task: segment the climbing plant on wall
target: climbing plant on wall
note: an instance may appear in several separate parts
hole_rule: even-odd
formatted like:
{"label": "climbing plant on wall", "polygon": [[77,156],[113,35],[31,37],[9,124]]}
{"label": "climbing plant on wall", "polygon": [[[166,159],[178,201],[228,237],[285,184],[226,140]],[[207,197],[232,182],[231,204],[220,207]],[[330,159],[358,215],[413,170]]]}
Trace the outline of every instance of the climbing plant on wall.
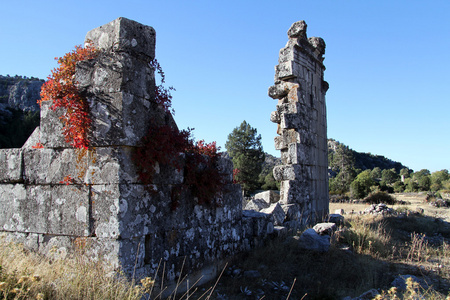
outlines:
{"label": "climbing plant on wall", "polygon": [[[199,204],[209,204],[220,205],[215,200],[222,190],[225,183],[224,177],[217,168],[217,164],[220,154],[215,142],[207,143],[203,140],[196,142],[191,138],[191,129],[181,131],[169,125],[165,125],[159,126],[152,123],[147,134],[142,140],[142,146],[135,149],[132,158],[135,163],[140,181],[147,185],[153,184],[155,176],[160,166],[174,167],[180,171],[184,169],[184,183],[175,189],[172,195],[172,209],[178,208],[180,195],[185,189],[190,189],[191,193],[197,200]],[[180,156],[181,153],[185,153],[185,158],[183,163]]]}
{"label": "climbing plant on wall", "polygon": [[95,58],[100,51],[89,43],[85,48],[78,46],[72,51],[59,58],[55,58],[60,66],[51,71],[51,74],[41,88],[41,99],[37,102],[40,104],[44,101],[54,101],[50,109],[55,110],[62,107],[64,111],[60,118],[63,123],[63,132],[66,142],[76,148],[83,148],[87,149],[89,144],[88,135],[88,131],[91,124],[91,120],[89,116],[89,110],[87,99],[81,96],[78,91],[74,78],[76,63],[85,60]]}
{"label": "climbing plant on wall", "polygon": [[[180,195],[188,189],[197,200],[199,204],[214,204],[218,205],[220,203],[213,203],[215,198],[219,195],[223,188],[225,181],[217,166],[220,148],[216,146],[216,142],[206,143],[203,139],[195,143],[191,135],[191,129],[181,130],[173,126],[167,125],[160,125],[150,121],[148,132],[141,141],[142,146],[137,148],[134,152],[133,157],[138,173],[140,181],[147,185],[153,184],[155,175],[160,166],[164,166],[174,167],[179,170],[184,169],[184,183],[172,189],[172,209],[175,209],[179,204]],[[155,89],[155,103],[160,106],[168,113],[175,112],[171,106],[172,97],[170,91],[174,89],[164,87],[165,79],[165,75],[159,63],[155,59],[150,64],[161,77],[161,84],[157,85]],[[184,162],[180,158],[180,153],[184,153]]]}

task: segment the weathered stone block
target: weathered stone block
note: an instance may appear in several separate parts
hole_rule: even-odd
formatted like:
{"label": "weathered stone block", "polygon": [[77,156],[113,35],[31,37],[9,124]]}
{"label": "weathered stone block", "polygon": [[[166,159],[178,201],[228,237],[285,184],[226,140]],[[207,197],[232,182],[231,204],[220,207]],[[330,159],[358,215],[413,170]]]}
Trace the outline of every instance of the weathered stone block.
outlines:
{"label": "weathered stone block", "polygon": [[25,246],[26,249],[30,249],[35,251],[39,251],[39,247],[43,242],[43,235],[41,234],[32,233],[14,232],[8,232],[2,231],[4,232],[0,232],[0,241],[1,243],[6,242],[10,242],[19,243]]}
{"label": "weathered stone block", "polygon": [[60,149],[43,148],[41,149],[28,149],[24,150],[24,179],[27,184],[57,184],[64,180],[65,176],[70,176],[76,183],[80,183],[84,182],[89,163],[88,158],[85,154],[87,150],[81,149],[76,149],[72,148]]}
{"label": "weathered stone block", "polygon": [[92,41],[94,45],[98,48],[105,50],[119,52],[127,52],[149,61],[153,59],[155,55],[155,40],[156,34],[153,28],[125,18],[120,17],[107,24],[103,25],[88,32],[86,35],[85,41]]}
{"label": "weathered stone block", "polygon": [[236,215],[232,218],[236,218],[238,219],[241,217],[242,213],[242,189],[240,185],[238,184],[226,184],[224,187],[223,191],[222,200],[223,204],[225,207],[229,207]]}
{"label": "weathered stone block", "polygon": [[64,108],[59,108],[55,110],[51,109],[52,104],[53,106],[53,101],[44,101],[41,103],[40,120],[40,141],[45,147],[56,148],[66,148],[71,146],[65,141],[63,133],[63,124],[59,117],[64,113]]}
{"label": "weathered stone block", "polygon": [[26,186],[18,184],[16,185],[0,185],[0,201],[3,201],[4,212],[0,217],[0,224],[3,224],[3,230],[25,232],[63,234],[84,236],[89,235],[89,194],[87,186],[68,186],[64,185],[51,188],[50,186],[36,186],[32,185]]}
{"label": "weathered stone block", "polygon": [[283,224],[283,223],[285,219],[286,215],[284,211],[279,203],[275,203],[271,205],[270,206],[270,207],[263,209],[259,212],[265,213],[271,215],[273,219],[273,224],[276,225],[274,226]]}
{"label": "weathered stone block", "polygon": [[278,63],[282,63],[290,61],[293,61],[295,57],[294,54],[294,49],[291,47],[285,47],[281,49],[280,48]]}
{"label": "weathered stone block", "polygon": [[276,80],[287,80],[293,78],[295,78],[297,73],[298,73],[297,66],[294,62],[290,61],[286,61],[276,66]]}
{"label": "weathered stone block", "polygon": [[299,143],[302,141],[307,141],[309,137],[302,132],[299,132],[295,130],[291,129],[288,130],[283,130],[282,134],[280,136],[276,136],[274,140],[275,142],[275,147],[278,151],[279,150],[287,149],[289,144],[294,143]]}
{"label": "weathered stone block", "polygon": [[299,204],[307,202],[311,199],[311,186],[304,181],[282,181],[280,189],[280,204],[290,204],[297,203]]}
{"label": "weathered stone block", "polygon": [[273,170],[273,173],[275,180],[279,181],[292,180],[299,180],[306,181],[310,179],[311,177],[311,171],[309,167],[304,165],[294,164],[296,165],[283,165],[275,166]]}
{"label": "weathered stone block", "polygon": [[[145,237],[141,236],[142,237],[138,237],[130,239],[123,239],[119,240],[119,247],[118,256],[118,260],[125,272],[129,276],[133,276],[134,270],[144,267],[145,261],[145,253],[146,255],[145,246]],[[111,245],[107,245],[115,250],[118,249],[116,245],[117,241],[111,241]],[[131,264],[132,260],[135,262]]]}
{"label": "weathered stone block", "polygon": [[88,163],[88,169],[83,182],[90,184],[107,184],[130,183],[139,183],[138,175],[136,171],[135,163],[132,161],[133,148],[129,147],[99,147],[84,151],[84,156]]}
{"label": "weathered stone block", "polygon": [[287,160],[287,162],[291,164],[299,164],[312,165],[313,159],[314,161],[313,154],[313,148],[310,146],[306,144],[296,143],[292,143],[288,145]]}
{"label": "weathered stone block", "polygon": [[334,223],[328,222],[330,223],[320,223],[316,224],[313,228],[318,234],[323,235],[331,235],[337,228],[335,223]]}
{"label": "weathered stone block", "polygon": [[[300,84],[294,84],[296,85],[292,85],[287,96],[288,103],[298,103],[304,106],[306,106],[307,102],[306,103],[305,95],[300,86]],[[296,110],[299,111],[300,111],[300,109]]]}
{"label": "weathered stone block", "polygon": [[288,84],[284,83],[279,83],[269,87],[268,93],[269,97],[273,98],[274,99],[280,99],[288,95],[290,87]]}
{"label": "weathered stone block", "polygon": [[88,98],[92,118],[91,131],[91,137],[90,146],[107,146],[114,145],[137,146],[149,128],[149,121],[152,120],[156,124],[162,125],[167,123],[170,118],[162,108],[156,106],[147,100],[129,93],[120,92],[106,95],[99,94]]}
{"label": "weathered stone block", "polygon": [[150,220],[156,210],[155,206],[151,207],[151,195],[145,190],[145,186],[140,184],[106,184],[102,185],[93,185],[91,189],[93,228],[95,235],[102,238],[129,238],[146,235],[150,232],[151,221]]}
{"label": "weathered stone block", "polygon": [[123,92],[130,94],[143,99],[150,100],[154,98],[155,94],[155,79],[154,70],[147,64],[135,58],[127,53],[103,52],[97,58],[77,63],[75,77],[77,83],[77,87],[80,92],[88,95],[99,94],[107,94]]}
{"label": "weathered stone block", "polygon": [[255,194],[254,198],[257,199],[262,199],[267,203],[269,204],[278,202],[280,198],[280,195],[278,191],[277,191],[270,190],[266,191]]}
{"label": "weathered stone block", "polygon": [[308,130],[308,132],[311,128],[311,123],[310,119],[307,115],[302,112],[297,112],[299,113],[286,113],[281,115],[280,117],[281,121],[280,125],[282,129],[297,129],[297,130],[301,129]]}
{"label": "weathered stone block", "polygon": [[345,217],[340,214],[336,214],[330,214],[328,217],[328,222],[331,222],[337,224],[335,225],[340,225],[344,223]]}
{"label": "weathered stone block", "polygon": [[311,45],[318,51],[316,54],[319,57],[325,53],[325,50],[326,46],[325,42],[322,38],[318,37],[310,37],[308,40]]}
{"label": "weathered stone block", "polygon": [[32,147],[37,145],[37,144],[41,142],[40,137],[41,135],[40,130],[40,126],[37,126],[30,136],[27,140],[22,147],[22,149],[32,149]]}
{"label": "weathered stone block", "polygon": [[223,174],[224,178],[226,183],[232,183],[233,179],[233,165],[232,160],[227,158],[222,157],[218,159],[217,163],[217,167],[220,173]]}
{"label": "weathered stone block", "polygon": [[267,208],[271,205],[269,203],[262,199],[258,199],[256,198],[250,200],[245,207],[245,210],[253,210],[258,212],[262,210],[263,209]]}
{"label": "weathered stone block", "polygon": [[23,231],[26,225],[20,210],[21,206],[27,201],[26,197],[27,195],[25,187],[23,184],[0,184],[0,203],[2,208],[2,212],[0,215],[0,222],[3,230],[11,231],[18,230]]}
{"label": "weathered stone block", "polygon": [[243,219],[250,219],[251,226],[251,230],[249,230],[253,235],[254,236],[259,237],[263,237],[267,235],[269,233],[273,232],[273,224],[271,220],[272,217],[268,214],[257,212],[250,210],[244,210],[243,213]]}
{"label": "weathered stone block", "polygon": [[284,212],[285,212],[286,218],[287,221],[291,221],[300,219],[301,215],[300,209],[298,205],[296,204],[282,204],[281,206]]}
{"label": "weathered stone block", "polygon": [[280,116],[283,114],[297,114],[295,113],[309,114],[310,110],[309,108],[308,108],[304,105],[298,102],[289,102],[287,103],[278,104],[277,107],[277,111],[279,112]]}
{"label": "weathered stone block", "polygon": [[22,175],[23,171],[23,167],[22,163],[23,153],[22,149],[18,148],[19,149],[0,149],[0,182],[7,183],[14,183],[23,181]]}
{"label": "weathered stone block", "polygon": [[273,234],[278,238],[285,238],[288,234],[288,228],[284,226],[274,226],[274,230]]}
{"label": "weathered stone block", "polygon": [[278,125],[281,121],[280,115],[278,111],[273,111],[270,116],[270,121],[274,123],[278,123]]}
{"label": "weathered stone block", "polygon": [[[90,224],[89,211],[90,207],[89,198],[89,188],[85,185],[60,185],[52,188],[48,186],[42,189],[47,190],[47,193],[50,194],[50,199],[49,215],[43,217],[48,220],[47,232],[55,234],[81,236],[86,236],[90,235]],[[34,190],[30,185],[27,189],[31,199],[33,193],[37,194],[40,191]],[[38,190],[42,187],[36,187]]]}

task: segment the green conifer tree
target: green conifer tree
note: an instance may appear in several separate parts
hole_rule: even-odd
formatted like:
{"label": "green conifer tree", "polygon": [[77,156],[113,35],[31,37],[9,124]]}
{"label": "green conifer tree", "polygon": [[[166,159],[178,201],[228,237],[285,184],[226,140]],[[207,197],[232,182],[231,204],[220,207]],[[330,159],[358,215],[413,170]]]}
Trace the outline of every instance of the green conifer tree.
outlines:
{"label": "green conifer tree", "polygon": [[239,173],[236,176],[235,180],[241,184],[245,194],[248,194],[259,188],[259,182],[258,177],[262,169],[262,163],[265,158],[265,156],[261,142],[261,135],[258,135],[256,128],[251,127],[245,120],[228,135],[228,139],[225,145],[225,147],[233,162],[234,168],[239,169]]}

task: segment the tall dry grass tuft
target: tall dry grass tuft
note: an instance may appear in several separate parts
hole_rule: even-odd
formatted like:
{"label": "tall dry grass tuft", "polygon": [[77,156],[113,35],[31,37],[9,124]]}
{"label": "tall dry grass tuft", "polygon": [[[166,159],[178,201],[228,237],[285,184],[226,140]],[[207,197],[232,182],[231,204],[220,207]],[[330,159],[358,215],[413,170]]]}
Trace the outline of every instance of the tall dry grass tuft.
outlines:
{"label": "tall dry grass tuft", "polygon": [[410,247],[409,247],[406,260],[410,262],[426,262],[430,256],[429,254],[430,250],[428,246],[428,241],[426,240],[426,236],[423,234],[415,233],[415,232],[411,234],[411,240]]}
{"label": "tall dry grass tuft", "polygon": [[375,258],[386,258],[393,255],[396,249],[392,239],[391,233],[387,228],[386,224],[383,217],[376,216],[366,217],[355,216],[349,219],[347,228],[339,233],[339,241],[352,246],[354,252],[360,254],[369,255]]}
{"label": "tall dry grass tuft", "polygon": [[118,299],[141,299],[147,290],[146,286],[141,285],[137,286],[134,282],[127,281],[124,277],[108,275],[102,263],[88,260],[81,255],[74,254],[71,258],[57,259],[49,259],[35,253],[28,251],[21,245],[12,243],[6,243],[3,239],[0,243],[0,298],[5,299]]}

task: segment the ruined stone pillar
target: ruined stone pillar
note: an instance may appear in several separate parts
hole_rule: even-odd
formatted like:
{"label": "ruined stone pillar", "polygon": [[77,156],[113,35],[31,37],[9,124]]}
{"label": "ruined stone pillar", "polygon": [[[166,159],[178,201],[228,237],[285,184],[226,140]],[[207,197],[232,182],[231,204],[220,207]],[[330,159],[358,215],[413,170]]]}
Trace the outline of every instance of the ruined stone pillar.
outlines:
{"label": "ruined stone pillar", "polygon": [[325,41],[321,38],[315,37],[307,38],[306,31],[307,25],[303,20],[293,24],[288,31],[289,39],[285,47],[280,50],[279,63],[275,68],[275,84],[269,88],[268,94],[272,98],[278,100],[277,110],[271,113],[271,121],[278,124],[275,146],[277,150],[281,150],[282,165],[274,167],[274,176],[276,180],[281,181],[281,197],[280,202],[286,204],[295,204],[300,209],[303,224],[314,222],[328,213],[327,140],[327,128],[325,94],[328,89],[328,84],[324,79],[324,73],[325,67],[323,63],[325,50]]}

